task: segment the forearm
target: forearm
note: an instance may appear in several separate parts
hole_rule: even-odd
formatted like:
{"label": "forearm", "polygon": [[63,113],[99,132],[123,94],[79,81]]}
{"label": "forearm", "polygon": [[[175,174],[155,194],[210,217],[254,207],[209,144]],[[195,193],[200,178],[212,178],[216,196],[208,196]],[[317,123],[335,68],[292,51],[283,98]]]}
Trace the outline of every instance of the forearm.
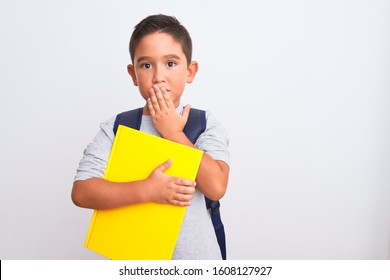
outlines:
{"label": "forearm", "polygon": [[212,200],[216,201],[222,198],[225,194],[227,188],[229,172],[229,168],[227,164],[222,161],[217,161],[213,160],[210,156],[204,153],[198,172],[196,180],[199,190],[207,197]]}
{"label": "forearm", "polygon": [[72,200],[77,206],[85,208],[98,209],[107,209],[114,208],[136,203],[144,202],[148,201],[147,187],[144,181],[140,181],[121,183],[112,182],[101,178],[92,178],[85,180],[81,180],[74,182],[72,192]]}
{"label": "forearm", "polygon": [[[229,172],[229,166],[225,162],[212,159],[208,154],[204,153],[200,164],[196,179],[197,187],[204,195],[212,200],[217,200],[221,199],[224,195],[226,191],[228,182]],[[191,147],[196,148],[191,142],[185,135],[184,133],[177,133],[174,135],[169,135],[167,139],[178,143],[186,145]]]}
{"label": "forearm", "polygon": [[72,193],[72,200],[77,206],[94,209],[109,209],[137,203],[148,202],[153,202],[165,204],[170,204],[178,206],[189,206],[195,192],[195,181],[167,175],[163,172],[171,166],[171,160],[161,164],[154,169],[147,179],[138,181],[119,183],[113,182],[100,178],[93,178],[86,180],[79,180],[74,183]]}

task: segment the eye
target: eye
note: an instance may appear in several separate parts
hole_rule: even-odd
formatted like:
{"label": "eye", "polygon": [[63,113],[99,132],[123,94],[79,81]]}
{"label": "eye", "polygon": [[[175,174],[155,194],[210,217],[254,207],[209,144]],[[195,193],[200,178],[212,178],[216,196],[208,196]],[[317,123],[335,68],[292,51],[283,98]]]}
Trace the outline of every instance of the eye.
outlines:
{"label": "eye", "polygon": [[141,68],[148,69],[149,69],[153,66],[149,63],[143,63],[142,65],[141,63]]}
{"label": "eye", "polygon": [[168,63],[166,64],[169,68],[173,67],[177,65],[176,62],[172,61],[168,61],[170,62],[166,62]]}

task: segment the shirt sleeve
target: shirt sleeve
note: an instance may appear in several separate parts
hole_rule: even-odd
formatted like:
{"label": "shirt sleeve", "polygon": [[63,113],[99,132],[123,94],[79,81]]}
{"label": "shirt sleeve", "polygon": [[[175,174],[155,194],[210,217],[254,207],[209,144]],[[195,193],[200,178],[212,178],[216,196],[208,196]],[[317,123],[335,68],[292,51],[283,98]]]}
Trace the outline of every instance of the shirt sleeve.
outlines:
{"label": "shirt sleeve", "polygon": [[221,160],[230,165],[230,156],[228,148],[229,144],[229,141],[227,133],[223,126],[222,126],[212,113],[206,110],[206,128],[204,132],[199,136],[195,144],[196,147],[206,153],[215,160]]}
{"label": "shirt sleeve", "polygon": [[76,175],[73,181],[81,180],[85,180],[91,178],[103,178],[106,168],[112,145],[114,137],[113,128],[115,117],[103,123],[100,126],[100,130],[95,137],[92,143],[90,143],[84,151],[83,156],[79,164]]}

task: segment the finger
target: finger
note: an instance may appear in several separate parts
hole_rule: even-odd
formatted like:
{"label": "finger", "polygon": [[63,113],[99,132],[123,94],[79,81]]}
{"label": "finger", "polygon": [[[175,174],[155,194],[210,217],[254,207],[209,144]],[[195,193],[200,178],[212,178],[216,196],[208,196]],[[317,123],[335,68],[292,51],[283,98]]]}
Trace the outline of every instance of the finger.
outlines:
{"label": "finger", "polygon": [[195,187],[191,186],[179,186],[177,184],[173,191],[172,195],[172,199],[175,199],[180,200],[180,196],[185,195],[193,196],[195,193]]}
{"label": "finger", "polygon": [[151,98],[148,98],[147,100],[147,104],[149,111],[150,115],[153,117],[155,116],[155,112],[154,108],[152,104]]}
{"label": "finger", "polygon": [[166,103],[162,92],[160,87],[157,85],[154,86],[155,95],[157,99],[158,104],[161,110],[164,110],[168,108],[167,104]]}
{"label": "finger", "polygon": [[171,166],[172,162],[171,160],[167,160],[167,161],[161,164],[157,167],[154,169],[157,171],[163,172],[165,171]]}
{"label": "finger", "polygon": [[178,185],[189,187],[194,187],[196,186],[196,182],[194,181],[183,178],[176,178],[175,184]]}
{"label": "finger", "polygon": [[179,194],[181,195],[176,195],[173,200],[175,201],[186,202],[190,202],[194,196],[193,194]]}
{"label": "finger", "polygon": [[167,108],[174,108],[174,104],[166,88],[165,87],[161,87],[161,91],[166,104]]}
{"label": "finger", "polygon": [[[174,196],[176,196],[173,198],[176,198],[178,200],[186,200],[192,199],[192,198],[195,194],[195,188],[193,187],[184,187],[179,189],[178,189]],[[181,196],[184,196],[184,199],[181,198]]]}
{"label": "finger", "polygon": [[150,94],[151,104],[153,107],[154,111],[159,111],[160,109],[158,100],[154,88],[152,88],[149,90]]}
{"label": "finger", "polygon": [[189,201],[182,201],[174,200],[169,203],[176,206],[179,206],[186,207],[191,205],[191,202]]}
{"label": "finger", "polygon": [[193,199],[194,195],[195,194],[187,194],[189,195],[183,194],[175,194],[172,198],[169,203],[182,206],[187,206],[191,204],[191,200]]}
{"label": "finger", "polygon": [[177,189],[177,193],[179,193],[185,195],[193,195],[195,192],[195,187],[191,186],[184,186],[186,187],[181,187]]}
{"label": "finger", "polygon": [[191,107],[191,105],[186,105],[183,110],[182,115],[182,116],[187,122],[189,114]]}

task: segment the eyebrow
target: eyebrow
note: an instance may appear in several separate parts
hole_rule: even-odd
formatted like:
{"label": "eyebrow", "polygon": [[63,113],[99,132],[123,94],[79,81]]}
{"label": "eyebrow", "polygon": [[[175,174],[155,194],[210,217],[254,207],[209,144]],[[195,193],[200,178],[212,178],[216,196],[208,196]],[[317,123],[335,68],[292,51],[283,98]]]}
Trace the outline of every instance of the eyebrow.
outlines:
{"label": "eyebrow", "polygon": [[[165,55],[164,58],[167,59],[173,59],[180,60],[180,57],[178,55],[172,54],[168,54],[170,55]],[[136,62],[139,63],[139,62],[151,60],[151,57],[147,56],[142,56],[138,58],[137,58]]]}

